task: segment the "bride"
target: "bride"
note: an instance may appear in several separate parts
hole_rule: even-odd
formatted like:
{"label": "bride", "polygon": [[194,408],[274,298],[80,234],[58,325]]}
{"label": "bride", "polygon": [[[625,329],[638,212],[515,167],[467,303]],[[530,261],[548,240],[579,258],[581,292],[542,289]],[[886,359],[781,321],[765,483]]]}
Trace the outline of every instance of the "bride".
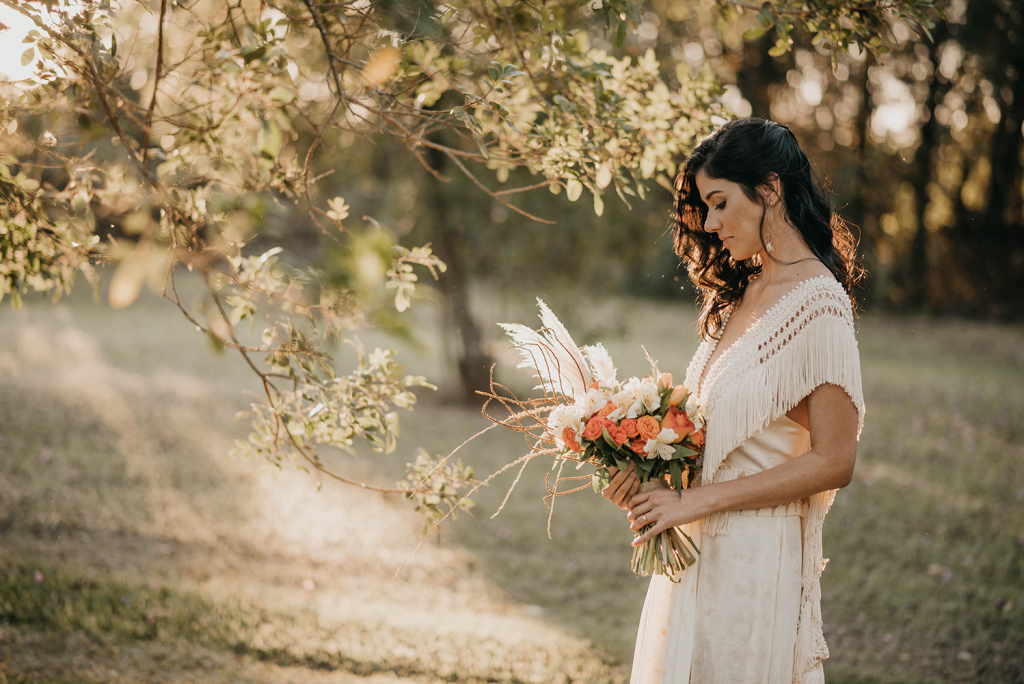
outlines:
{"label": "bride", "polygon": [[638,479],[632,471],[617,471],[602,495],[628,511],[633,531],[652,523],[654,528],[633,542],[636,546],[671,526],[682,526],[702,550],[697,563],[674,578],[653,577],[641,617],[630,684],[823,683],[822,659],[828,657],[821,624],[819,578],[827,560],[822,558],[822,524],[837,489],[851,483],[864,408],[850,291],[860,274],[851,233],[831,207],[793,133],[785,126],[756,118],[729,122],[701,141],[676,178],[674,247],[703,297],[698,326],[703,340],[689,365],[685,384],[707,404],[707,432],[701,484],[681,493],[663,489],[638,494]]}

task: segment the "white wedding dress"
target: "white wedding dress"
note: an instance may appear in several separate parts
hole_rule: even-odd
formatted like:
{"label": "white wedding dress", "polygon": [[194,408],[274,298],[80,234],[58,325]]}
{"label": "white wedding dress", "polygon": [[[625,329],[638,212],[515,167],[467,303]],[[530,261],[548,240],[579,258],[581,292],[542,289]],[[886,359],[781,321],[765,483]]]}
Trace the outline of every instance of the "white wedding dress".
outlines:
{"label": "white wedding dress", "polygon": [[[661,575],[652,579],[641,618],[630,684],[808,684],[824,682],[821,660],[829,656],[821,628],[819,577],[826,563],[821,554],[821,527],[835,494],[832,490],[776,508],[720,513],[683,527],[701,549],[697,563],[680,574],[678,584]],[[686,387],[699,387],[700,398],[706,403],[708,428],[701,484],[731,480],[774,467],[810,450],[810,433],[784,415],[822,383],[844,387],[859,412],[859,431],[864,413],[858,352],[849,297],[832,276],[820,276],[800,283],[719,356],[705,374],[705,368],[717,345],[717,338],[703,342],[687,369]]]}

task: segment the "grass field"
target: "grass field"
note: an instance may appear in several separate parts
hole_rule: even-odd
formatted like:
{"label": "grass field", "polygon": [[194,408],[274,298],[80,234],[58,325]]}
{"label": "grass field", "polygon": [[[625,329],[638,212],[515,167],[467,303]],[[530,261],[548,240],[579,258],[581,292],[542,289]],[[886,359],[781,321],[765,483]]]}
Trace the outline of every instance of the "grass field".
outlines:
{"label": "grass field", "polygon": [[[226,459],[232,440],[247,428],[233,419],[254,384],[239,360],[215,354],[167,303],[145,298],[120,314],[78,296],[63,304],[32,301],[20,312],[0,308],[0,682],[624,682],[647,581],[628,573],[629,533],[621,512],[587,491],[558,501],[548,541],[542,464],[531,464],[501,516],[491,519],[511,478],[479,493],[475,516],[461,518],[411,556],[423,526],[401,500],[325,483],[320,492],[310,475]],[[1024,682],[1024,329],[953,321],[866,319],[859,330],[868,412],[854,483],[840,494],[825,527],[825,553],[831,560],[822,581],[830,682]],[[602,338],[627,373],[645,370],[640,342],[680,377],[694,348],[691,309],[676,305],[620,301],[590,320],[619,321],[598,326],[563,316],[581,343]],[[330,456],[331,465],[379,484],[395,480],[418,448],[443,454],[489,423],[477,413],[425,395],[415,412],[403,416],[403,437],[396,455]],[[491,431],[462,454],[483,475],[524,452],[520,438]],[[417,344],[398,344],[412,370],[437,377],[448,373],[439,341],[428,335]],[[497,305],[486,307],[485,328],[497,320],[531,321],[530,311]],[[426,330],[437,331],[430,304],[419,307]],[[509,369],[514,362],[496,338],[491,346]]]}

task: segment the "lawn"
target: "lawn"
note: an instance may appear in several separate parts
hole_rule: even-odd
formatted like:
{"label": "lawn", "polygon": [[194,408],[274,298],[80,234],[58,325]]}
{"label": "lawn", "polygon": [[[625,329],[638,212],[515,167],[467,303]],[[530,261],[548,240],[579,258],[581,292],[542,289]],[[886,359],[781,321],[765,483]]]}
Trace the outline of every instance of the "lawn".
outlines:
{"label": "lawn", "polygon": [[[78,296],[57,305],[31,300],[22,311],[0,310],[0,682],[215,681],[304,682],[625,682],[646,582],[628,572],[630,535],[621,512],[588,491],[558,500],[548,540],[543,463],[531,463],[502,513],[491,520],[514,474],[476,495],[475,514],[447,525],[414,553],[423,526],[402,500],[323,482],[297,471],[270,471],[261,463],[229,460],[225,454],[247,426],[233,418],[256,386],[239,360],[218,354],[164,302],[145,297],[122,313]],[[956,321],[898,320],[869,315],[859,325],[868,414],[853,485],[841,492],[825,527],[824,617],[832,657],[825,664],[830,682],[1024,682],[1024,336],[1024,328]],[[620,300],[584,317],[562,316],[581,343],[603,339],[626,373],[645,370],[641,342],[680,378],[695,347],[691,306]],[[489,423],[475,409],[452,405],[445,387],[403,417],[403,437],[396,455],[329,455],[331,465],[375,483],[394,481],[418,448],[443,454]],[[366,344],[397,344],[411,370],[437,378],[451,375],[433,305],[416,308],[426,333],[417,343],[392,343],[376,333],[364,334]],[[524,452],[521,438],[492,431],[462,451],[463,458],[484,475]],[[529,308],[480,299],[485,330],[498,320],[532,321]],[[497,335],[488,343],[517,387],[528,387]]]}

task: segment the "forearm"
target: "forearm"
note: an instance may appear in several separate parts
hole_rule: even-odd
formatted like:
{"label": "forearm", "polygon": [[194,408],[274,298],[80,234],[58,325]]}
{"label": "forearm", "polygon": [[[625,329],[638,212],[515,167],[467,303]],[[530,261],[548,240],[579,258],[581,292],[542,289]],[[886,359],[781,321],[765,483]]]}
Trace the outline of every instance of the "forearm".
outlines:
{"label": "forearm", "polygon": [[720,511],[744,510],[773,507],[802,499],[822,491],[844,487],[850,482],[855,455],[844,457],[828,456],[816,453],[813,449],[774,468],[730,481],[701,487],[695,493],[699,491],[708,514]]}

